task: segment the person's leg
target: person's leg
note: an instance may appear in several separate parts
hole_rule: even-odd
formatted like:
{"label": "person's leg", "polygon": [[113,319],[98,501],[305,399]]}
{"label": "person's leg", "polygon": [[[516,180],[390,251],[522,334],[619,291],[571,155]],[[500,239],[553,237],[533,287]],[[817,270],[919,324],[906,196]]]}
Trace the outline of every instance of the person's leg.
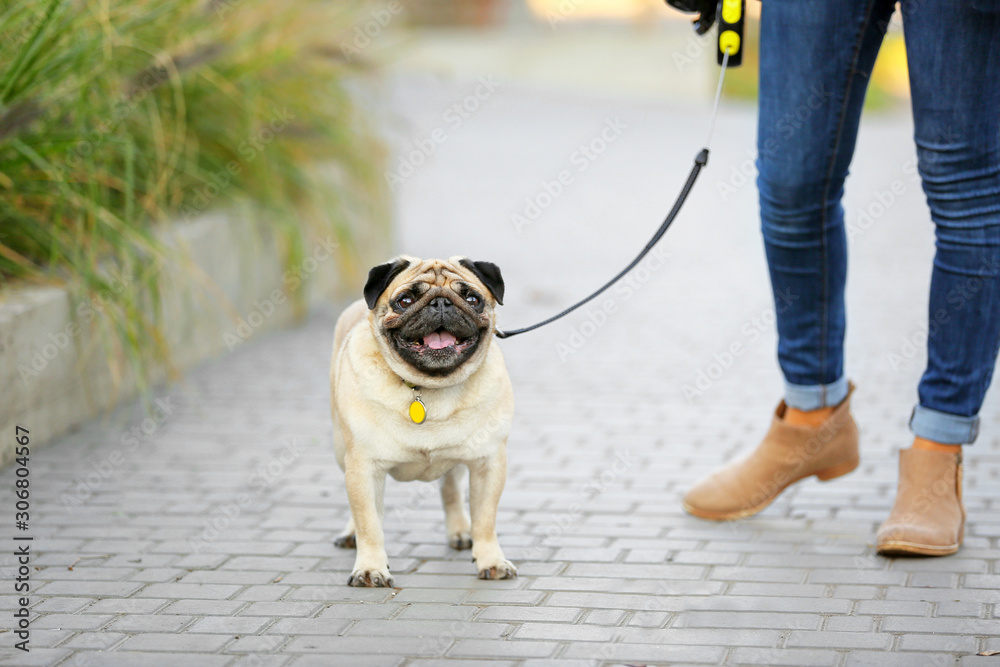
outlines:
{"label": "person's leg", "polygon": [[786,381],[785,402],[777,409],[770,430],[754,453],[698,482],[683,499],[688,512],[707,519],[730,519],[754,514],[764,508],[788,485],[813,474],[826,481],[851,471],[858,465],[857,430],[848,410],[850,388],[843,373],[844,291],[846,272],[846,242],[840,198],[855,143],[866,85],[894,5],[891,0],[768,0],[762,4],[760,53],[758,159],[761,220],[773,291],[779,338],[779,362]]}
{"label": "person's leg", "polygon": [[761,222],[775,302],[779,340],[778,358],[786,383],[785,399],[793,422],[804,411],[828,412],[848,395],[843,359],[847,252],[841,200],[845,180],[854,149],[865,91],[894,4],[883,0],[853,0],[845,3],[822,0],[775,0],[762,5],[758,158]]}
{"label": "person's leg", "polygon": [[993,374],[1000,341],[1000,125],[1000,13],[977,11],[970,2],[955,3],[944,0],[919,0],[904,15],[919,172],[936,229],[936,248],[930,293],[927,367],[919,385],[919,401],[910,424],[915,435],[929,440],[956,445],[973,443],[979,428],[977,416]]}
{"label": "person's leg", "polygon": [[956,551],[962,539],[964,516],[961,500],[960,445],[973,443],[978,432],[978,414],[995,368],[1000,340],[1000,52],[1000,3],[993,3],[993,11],[980,11],[977,7],[989,8],[990,2],[955,3],[944,0],[917,0],[902,3],[920,176],[936,228],[936,251],[930,289],[927,367],[918,388],[919,401],[909,423],[916,438],[912,450],[901,454],[899,490],[892,514],[879,531],[879,550],[885,553],[947,554]]}

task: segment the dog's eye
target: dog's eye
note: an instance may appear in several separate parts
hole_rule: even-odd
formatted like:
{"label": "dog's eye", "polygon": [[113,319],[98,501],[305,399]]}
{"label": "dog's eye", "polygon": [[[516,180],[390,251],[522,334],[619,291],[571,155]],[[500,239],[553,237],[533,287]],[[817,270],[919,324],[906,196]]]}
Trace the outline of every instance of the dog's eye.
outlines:
{"label": "dog's eye", "polygon": [[409,294],[405,294],[398,298],[396,302],[399,307],[404,309],[409,307],[409,306],[413,305],[414,301],[413,297]]}
{"label": "dog's eye", "polygon": [[479,304],[480,300],[478,296],[474,294],[470,294],[465,297],[466,302],[472,306],[476,306]]}

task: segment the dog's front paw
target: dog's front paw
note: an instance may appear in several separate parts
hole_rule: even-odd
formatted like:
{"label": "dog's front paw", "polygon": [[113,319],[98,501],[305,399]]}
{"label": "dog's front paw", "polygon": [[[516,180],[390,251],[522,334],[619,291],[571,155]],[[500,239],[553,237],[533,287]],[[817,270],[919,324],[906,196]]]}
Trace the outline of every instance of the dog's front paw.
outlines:
{"label": "dog's front paw", "polygon": [[515,578],[517,574],[516,568],[512,563],[505,559],[501,559],[493,564],[481,567],[477,561],[478,579],[491,580],[508,579]]}
{"label": "dog's front paw", "polygon": [[354,587],[371,587],[375,588],[382,587],[393,587],[394,581],[387,569],[383,571],[376,569],[356,569],[351,575],[348,581],[348,585]]}
{"label": "dog's front paw", "polygon": [[449,546],[454,549],[461,550],[470,549],[472,546],[472,540],[470,532],[466,531],[462,531],[449,535]]}

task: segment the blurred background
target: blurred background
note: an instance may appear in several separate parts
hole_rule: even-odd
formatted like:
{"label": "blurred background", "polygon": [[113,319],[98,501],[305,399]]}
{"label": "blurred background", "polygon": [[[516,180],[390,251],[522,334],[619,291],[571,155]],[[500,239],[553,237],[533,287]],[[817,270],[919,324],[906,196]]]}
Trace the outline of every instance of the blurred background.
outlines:
{"label": "blurred background", "polygon": [[[651,0],[0,0],[0,435],[30,429],[31,452],[34,616],[33,664],[113,664],[96,650],[118,651],[116,664],[178,664],[174,651],[191,651],[189,664],[313,664],[341,651],[396,664],[439,664],[433,656],[564,659],[773,664],[950,664],[995,644],[1000,411],[996,390],[983,407],[983,433],[964,465],[964,500],[970,519],[962,554],[933,561],[876,558],[872,539],[895,496],[897,449],[909,440],[907,423],[924,363],[934,234],[916,170],[901,27],[892,23],[873,75],[843,204],[849,246],[847,372],[858,387],[852,410],[863,432],[863,466],[835,486],[804,480],[753,520],[710,525],[686,515],[679,500],[692,482],[758,442],[783,388],[775,359],[775,309],[760,235],[755,177],[758,0],[749,0],[744,65],[728,73],[709,163],[669,232],[634,271],[598,300],[533,333],[500,342],[516,396],[507,477],[498,523],[505,552],[520,568],[515,582],[473,580],[467,554],[446,547],[436,484],[388,484],[385,543],[402,592],[347,588],[354,554],[329,545],[350,512],[331,446],[328,367],[336,315],[360,290],[370,267],[399,253],[493,261],[507,282],[499,328],[527,326],[574,303],[628,264],[661,223],[705,142],[718,74],[713,35],[695,36],[689,17]],[[14,508],[14,437],[0,437],[0,461]],[[0,662],[26,663],[0,640]],[[17,566],[11,549],[0,575]]]}
{"label": "blurred background", "polygon": [[[385,61],[408,69],[461,77],[491,71],[513,82],[592,94],[646,96],[662,99],[690,99],[714,90],[716,72],[711,35],[699,38],[691,28],[692,15],[685,15],[656,0],[464,0],[460,2],[413,0],[401,3],[408,20],[404,28],[382,38],[380,46],[386,47]],[[901,25],[894,22],[880,55],[869,92],[869,108],[883,108],[907,97],[908,88]],[[756,92],[756,52],[760,3],[752,0],[747,5],[747,46],[743,69],[733,69],[725,93],[738,99],[754,100]]]}
{"label": "blurred background", "polygon": [[[301,321],[312,309],[356,295],[368,267],[400,251],[417,254],[499,254],[515,277],[513,318],[530,319],[589,291],[572,280],[566,291],[516,278],[557,250],[576,256],[595,250],[593,274],[612,273],[650,231],[639,222],[634,236],[612,221],[617,201],[647,201],[650,209],[638,211],[652,226],[699,146],[718,72],[712,38],[695,36],[687,17],[654,0],[385,0],[265,2],[260,0],[113,0],[102,3],[11,0],[0,5],[0,373],[5,389],[0,414],[3,427],[22,414],[38,415],[48,438],[212,356],[231,351],[260,332]],[[758,3],[750,2],[744,65],[727,76],[722,125],[730,117],[731,159],[717,166],[721,197],[732,167],[743,202],[751,207],[752,161]],[[906,68],[900,29],[891,27],[867,97],[870,114],[905,113]],[[598,157],[575,149],[594,141],[613,142],[631,123],[656,116],[652,136],[632,130],[625,145],[653,146],[652,156],[608,159],[591,172],[606,189],[607,211],[579,195],[584,172]],[[574,188],[578,210],[559,211],[552,200]],[[566,227],[580,208],[598,214],[593,226]],[[603,263],[606,240],[622,245]],[[564,245],[568,234],[580,237],[581,250]],[[662,167],[644,186],[638,176]],[[628,121],[619,120],[616,108],[633,112]],[[511,255],[536,259],[513,265]],[[500,171],[513,180],[497,185]],[[563,170],[572,181],[558,185]]]}

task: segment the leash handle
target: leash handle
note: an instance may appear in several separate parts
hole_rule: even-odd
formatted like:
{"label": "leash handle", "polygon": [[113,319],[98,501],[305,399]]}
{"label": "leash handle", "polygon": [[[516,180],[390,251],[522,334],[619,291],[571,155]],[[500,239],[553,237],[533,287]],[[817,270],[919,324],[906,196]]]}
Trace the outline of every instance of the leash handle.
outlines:
{"label": "leash handle", "polygon": [[744,31],[745,0],[722,0],[719,15],[719,28],[717,44],[717,63],[723,66],[724,58],[728,54],[728,66],[735,67],[742,63],[742,46]]}
{"label": "leash handle", "polygon": [[495,332],[498,338],[504,339],[536,329],[555,321],[569,314],[592,300],[607,290],[628,273],[647,255],[666,232],[679,212],[702,169],[706,166],[709,155],[709,148],[703,148],[695,158],[694,164],[682,189],[671,210],[646,246],[632,262],[610,280],[597,290],[580,301],[557,314],[533,325],[510,331],[503,331],[499,330]]}

